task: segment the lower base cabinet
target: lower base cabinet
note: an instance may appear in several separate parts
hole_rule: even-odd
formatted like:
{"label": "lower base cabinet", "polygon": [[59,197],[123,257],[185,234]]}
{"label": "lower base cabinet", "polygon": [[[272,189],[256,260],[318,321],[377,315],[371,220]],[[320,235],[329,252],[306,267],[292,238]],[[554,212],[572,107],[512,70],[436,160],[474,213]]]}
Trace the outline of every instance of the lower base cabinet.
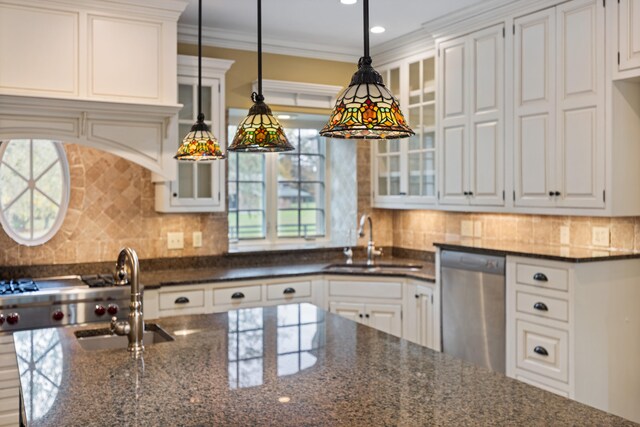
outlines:
{"label": "lower base cabinet", "polygon": [[332,301],[329,305],[329,311],[354,321],[374,328],[395,336],[401,337],[402,333],[402,306],[398,304],[364,304]]}
{"label": "lower base cabinet", "polygon": [[533,385],[636,422],[640,422],[640,315],[637,304],[640,300],[640,259],[613,260],[584,263],[561,262],[519,257],[507,257],[506,275],[507,305],[507,375]]}
{"label": "lower base cabinet", "polygon": [[424,284],[408,283],[406,288],[405,305],[405,315],[403,325],[403,337],[408,340],[435,350],[440,350],[440,345],[439,341],[436,337],[438,332],[437,328],[439,324],[437,315],[436,314],[435,291],[434,287]]}

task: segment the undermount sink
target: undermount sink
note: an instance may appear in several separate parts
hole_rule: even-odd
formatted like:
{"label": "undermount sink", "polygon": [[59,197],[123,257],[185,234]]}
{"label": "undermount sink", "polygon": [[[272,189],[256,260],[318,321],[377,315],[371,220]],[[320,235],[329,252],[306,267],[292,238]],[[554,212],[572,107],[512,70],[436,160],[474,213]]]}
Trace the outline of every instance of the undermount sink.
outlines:
{"label": "undermount sink", "polygon": [[[112,335],[108,328],[101,328],[99,329],[91,329],[76,331],[75,335],[81,347],[85,350],[91,350],[127,349],[128,344],[128,340],[127,336]],[[175,340],[169,333],[156,324],[152,323],[146,323],[143,338],[143,344],[147,346],[159,343],[169,342]]]}
{"label": "undermount sink", "polygon": [[324,268],[325,270],[342,271],[350,271],[354,270],[359,271],[373,271],[371,272],[386,270],[396,270],[417,271],[422,269],[422,265],[418,264],[383,263],[377,263],[373,265],[369,265],[365,263],[358,263],[348,264],[344,263],[342,264],[331,264]]}

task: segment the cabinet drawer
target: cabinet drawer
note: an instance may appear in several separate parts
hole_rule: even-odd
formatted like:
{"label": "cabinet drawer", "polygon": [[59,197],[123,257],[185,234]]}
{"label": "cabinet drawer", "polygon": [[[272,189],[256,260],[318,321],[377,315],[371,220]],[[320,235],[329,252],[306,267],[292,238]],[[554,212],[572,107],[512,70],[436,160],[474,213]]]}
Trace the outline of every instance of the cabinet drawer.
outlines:
{"label": "cabinet drawer", "polygon": [[288,300],[309,297],[311,296],[311,282],[307,281],[305,282],[298,282],[278,284],[273,284],[267,285],[267,300]]}
{"label": "cabinet drawer", "polygon": [[172,292],[162,292],[159,296],[159,306],[160,310],[168,310],[183,309],[199,307],[204,307],[204,289],[195,289],[193,290],[188,290]]}
{"label": "cabinet drawer", "polygon": [[386,282],[377,282],[373,281],[365,282],[357,282],[347,281],[331,280],[329,283],[329,296],[356,297],[379,298],[387,298],[402,299],[402,283]]}
{"label": "cabinet drawer", "polygon": [[550,378],[560,381],[568,382],[568,332],[535,324],[520,320],[517,320],[517,367]]}
{"label": "cabinet drawer", "polygon": [[245,303],[253,303],[262,301],[261,289],[261,285],[255,285],[253,286],[249,286],[219,289],[214,290],[213,295],[215,305],[223,305],[230,304],[239,305]]}
{"label": "cabinet drawer", "polygon": [[527,292],[517,289],[516,292],[516,308],[518,312],[525,313],[547,318],[568,322],[569,318],[569,304],[567,300],[555,298],[551,297]]}
{"label": "cabinet drawer", "polygon": [[564,291],[568,290],[568,278],[569,274],[567,269],[558,268],[522,263],[516,263],[516,281],[521,284],[537,286],[545,288],[560,290]]}

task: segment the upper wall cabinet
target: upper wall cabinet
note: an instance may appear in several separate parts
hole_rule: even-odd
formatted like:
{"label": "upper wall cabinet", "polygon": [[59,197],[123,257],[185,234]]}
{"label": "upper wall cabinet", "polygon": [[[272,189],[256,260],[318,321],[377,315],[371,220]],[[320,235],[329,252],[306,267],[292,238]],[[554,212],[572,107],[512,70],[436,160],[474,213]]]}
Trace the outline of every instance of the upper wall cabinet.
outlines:
{"label": "upper wall cabinet", "polygon": [[175,76],[176,64],[177,20],[186,5],[183,1],[163,1],[160,6],[139,0],[119,4],[116,9],[108,2],[97,0],[78,2],[23,0],[0,0],[0,94],[29,95],[159,104],[175,104],[176,97]]}
{"label": "upper wall cabinet", "polygon": [[387,141],[379,141],[371,147],[373,203],[374,207],[393,208],[413,208],[434,206],[436,202],[436,175],[435,108],[436,97],[435,88],[435,61],[432,55],[408,58],[382,69],[381,73],[385,82],[392,92],[398,98],[409,125],[416,132],[412,138]]}
{"label": "upper wall cabinet", "polygon": [[[156,210],[160,212],[203,212],[226,211],[225,191],[226,185],[225,160],[203,162],[177,162],[178,173],[175,180],[156,183]],[[212,132],[217,138],[222,149],[226,150],[225,107],[225,75],[234,61],[206,58],[202,59],[202,96],[203,112]],[[198,88],[197,83],[197,57],[179,55],[178,60],[178,87],[179,101],[183,106],[179,114],[179,134],[175,143],[176,149],[195,122],[198,114],[197,107]]]}
{"label": "upper wall cabinet", "polygon": [[515,19],[514,24],[514,185],[514,205],[521,207],[603,208],[605,204],[605,116],[604,107],[605,95],[604,10],[599,0],[574,0],[552,8]]}
{"label": "upper wall cabinet", "polygon": [[618,52],[619,70],[623,71],[636,69],[636,72],[632,74],[636,76],[640,75],[640,0],[618,0],[618,12],[617,16],[618,24]]}
{"label": "upper wall cabinet", "polygon": [[504,206],[504,88],[504,25],[499,25],[439,44],[438,91],[440,95],[438,128],[439,176],[439,204],[444,205]]}
{"label": "upper wall cabinet", "polygon": [[0,139],[49,139],[81,144],[106,151],[136,163],[152,171],[152,180],[173,179],[177,171],[173,158],[177,130],[176,65],[177,20],[187,4],[184,0],[165,0],[158,2],[143,0],[118,1],[100,0],[69,1],[65,0],[0,0]]}

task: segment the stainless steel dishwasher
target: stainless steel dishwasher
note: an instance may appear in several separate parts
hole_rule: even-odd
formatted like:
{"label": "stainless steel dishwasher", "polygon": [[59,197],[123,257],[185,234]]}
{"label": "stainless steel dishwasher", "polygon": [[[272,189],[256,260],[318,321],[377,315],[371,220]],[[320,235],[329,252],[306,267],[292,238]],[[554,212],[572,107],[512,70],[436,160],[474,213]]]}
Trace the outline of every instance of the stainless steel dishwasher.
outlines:
{"label": "stainless steel dishwasher", "polygon": [[442,346],[444,352],[498,372],[505,373],[505,257],[444,250],[441,254],[442,334]]}

